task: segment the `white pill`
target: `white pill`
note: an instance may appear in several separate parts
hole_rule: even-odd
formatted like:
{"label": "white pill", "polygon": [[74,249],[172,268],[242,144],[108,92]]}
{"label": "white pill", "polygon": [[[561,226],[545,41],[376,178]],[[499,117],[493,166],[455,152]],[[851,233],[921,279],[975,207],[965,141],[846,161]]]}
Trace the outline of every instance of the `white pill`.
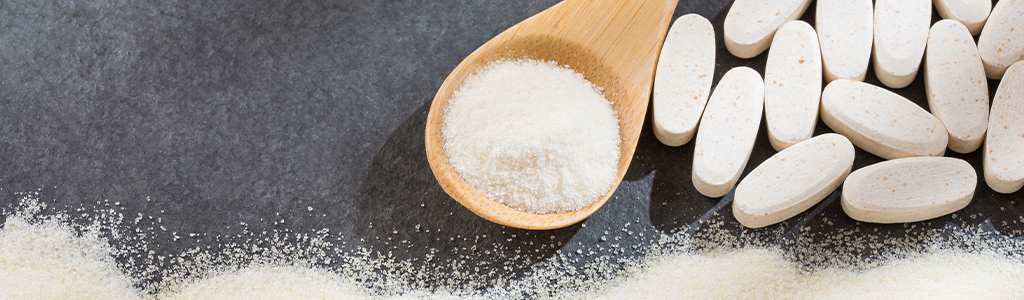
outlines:
{"label": "white pill", "polygon": [[948,141],[948,148],[959,153],[967,153],[975,151],[982,144],[988,124],[989,104],[988,86],[983,65],[972,36],[964,25],[954,20],[943,20],[934,24],[929,34],[924,70],[925,88],[931,113],[944,124],[949,136]]}
{"label": "white pill", "polygon": [[791,218],[815,205],[835,190],[845,179],[851,170],[855,154],[854,148],[847,138],[837,134],[829,134],[821,135],[802,142],[777,153],[756,168],[740,182],[737,187],[733,204],[733,214],[742,225],[752,228],[764,227]]}
{"label": "white pill", "polygon": [[654,84],[653,107],[654,134],[663,143],[670,146],[680,146],[690,141],[693,136],[710,93],[715,65],[715,39],[712,24],[701,15],[691,14],[678,18],[670,28],[659,58]]}
{"label": "white pill", "polygon": [[878,78],[884,85],[893,88],[903,88],[910,84],[916,76],[925,50],[929,28],[931,24],[931,0],[878,0],[875,5],[874,18],[874,50],[873,55],[875,71]]}
{"label": "white pill", "polygon": [[871,0],[818,0],[816,6],[815,26],[820,44],[823,63],[824,76],[827,83],[837,79],[849,79],[859,81],[863,81],[866,76],[871,55],[873,35],[873,8]]}
{"label": "white pill", "polygon": [[1006,72],[998,87],[992,105],[988,128],[988,134],[983,153],[983,164],[985,180],[990,188],[1001,193],[1012,193],[1021,189],[1024,184],[1024,62],[1019,62],[1012,65]]}
{"label": "white pill", "polygon": [[740,58],[750,58],[758,55],[768,48],[777,29],[788,21],[798,19],[810,4],[810,0],[736,0],[728,12],[724,22],[724,37],[726,48],[734,55]]}
{"label": "white pill", "polygon": [[736,183],[750,156],[761,120],[764,95],[764,84],[758,72],[748,67],[738,67],[730,70],[723,76],[708,102],[707,107],[702,117],[701,124],[696,137],[692,173],[692,181],[699,192],[709,197],[720,197],[725,195]]}
{"label": "white pill", "polygon": [[822,94],[821,117],[825,124],[835,131],[849,138],[853,144],[877,156],[888,159],[917,156],[943,156],[947,143],[948,135],[940,121],[916,104],[899,95],[880,87],[861,82],[846,80],[837,80],[827,85]]}
{"label": "white pill", "polygon": [[934,4],[938,12],[943,19],[949,19],[957,21],[966,26],[972,36],[980,33],[988,18],[992,7],[992,0],[935,0]]}
{"label": "white pill", "polygon": [[955,212],[967,206],[972,199],[977,185],[977,175],[973,167],[964,160],[946,157],[915,157],[882,162],[857,170],[849,175],[844,184],[841,199],[843,209],[852,218],[859,221],[877,223],[902,223],[928,220]]}
{"label": "white pill", "polygon": [[993,79],[1000,79],[1008,67],[1016,61],[1024,60],[1024,16],[1024,0],[1004,0],[996,3],[987,22],[982,31],[978,41],[979,50],[986,69],[987,77]]}
{"label": "white pill", "polygon": [[817,122],[821,91],[822,72],[820,49],[815,31],[810,25],[802,21],[790,21],[781,27],[774,37],[765,68],[765,112],[767,129],[770,143],[777,150],[781,150],[811,137]]}

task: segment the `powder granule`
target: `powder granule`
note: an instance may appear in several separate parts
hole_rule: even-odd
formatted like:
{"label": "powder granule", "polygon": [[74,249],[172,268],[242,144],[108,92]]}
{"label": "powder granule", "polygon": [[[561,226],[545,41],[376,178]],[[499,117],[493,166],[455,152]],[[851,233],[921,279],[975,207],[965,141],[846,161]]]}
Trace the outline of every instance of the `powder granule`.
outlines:
{"label": "powder granule", "polygon": [[844,267],[832,267],[813,272],[804,271],[778,251],[762,248],[749,248],[726,252],[696,254],[685,252],[653,258],[640,270],[596,289],[573,295],[561,295],[560,298],[591,299],[849,299],[1016,299],[1024,293],[1024,262],[990,253],[973,253],[951,250],[920,254],[914,257],[890,260],[878,266],[863,271]]}
{"label": "powder granule", "polygon": [[[196,275],[148,277],[144,274],[124,274],[113,260],[123,253],[95,234],[117,223],[102,223],[80,230],[66,218],[35,218],[39,206],[31,206],[9,217],[0,229],[0,299],[269,299],[624,299],[1019,299],[1024,293],[1024,264],[1019,254],[1023,241],[989,236],[974,228],[943,230],[941,240],[924,241],[935,232],[916,237],[878,240],[857,239],[855,248],[840,245],[828,251],[803,252],[815,256],[834,256],[870,245],[890,245],[898,250],[861,266],[818,258],[796,258],[777,249],[761,245],[693,250],[689,245],[695,238],[687,235],[662,235],[659,244],[642,258],[621,260],[612,255],[580,265],[580,257],[562,252],[535,263],[528,273],[508,281],[494,282],[484,290],[468,288],[460,282],[482,278],[479,271],[402,273],[417,265],[412,261],[397,261],[365,249],[334,263],[332,268],[314,268],[313,257],[268,255],[267,242],[279,249],[334,248],[315,237],[289,241],[257,236],[253,242],[231,246],[218,254],[188,251],[179,255],[177,268],[193,262],[218,262],[196,264]],[[159,289],[142,294],[132,287],[137,279],[167,281]],[[724,230],[706,243],[727,244]],[[423,281],[447,282],[432,290]],[[224,260],[210,260],[204,255],[229,255]],[[821,262],[812,269],[800,261]],[[306,251],[316,257],[320,251]]]}
{"label": "powder granule", "polygon": [[952,250],[946,250],[897,260],[893,260],[875,268],[862,271],[853,271],[836,268],[832,268],[813,274],[815,289],[809,289],[807,299],[835,299],[848,298],[854,295],[861,299],[1019,299],[1024,293],[1024,262],[991,253],[969,253]]}
{"label": "powder granule", "polygon": [[605,99],[600,89],[573,70],[550,62],[531,60],[504,60],[492,63],[476,74],[469,76],[449,100],[442,119],[442,142],[450,163],[462,178],[477,191],[489,198],[519,210],[539,214],[573,211],[588,205],[603,195],[613,186],[616,179],[620,140],[618,118],[609,101]]}
{"label": "powder granule", "polygon": [[696,254],[684,252],[653,258],[646,262],[644,269],[616,280],[602,288],[587,291],[567,298],[580,299],[801,299],[795,290],[806,283],[806,279],[794,265],[780,254],[767,249],[750,249],[727,253],[716,253]]}
{"label": "powder granule", "polygon": [[212,274],[196,281],[186,283],[171,292],[157,296],[160,300],[193,299],[217,300],[224,299],[325,299],[373,299],[364,290],[352,282],[334,273],[317,269],[298,266],[270,266],[259,265]]}
{"label": "powder granule", "polygon": [[130,277],[121,272],[114,260],[111,247],[102,239],[88,234],[76,235],[73,230],[61,222],[50,220],[39,222],[31,222],[15,216],[9,216],[0,231],[0,299],[141,299],[140,292],[134,288]]}

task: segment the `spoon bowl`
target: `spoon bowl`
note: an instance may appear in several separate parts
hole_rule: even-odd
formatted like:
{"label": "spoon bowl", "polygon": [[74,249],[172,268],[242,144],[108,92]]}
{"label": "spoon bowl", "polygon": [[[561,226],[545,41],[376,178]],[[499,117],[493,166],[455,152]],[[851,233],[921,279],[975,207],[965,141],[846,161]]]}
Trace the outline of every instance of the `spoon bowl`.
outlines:
{"label": "spoon bowl", "polygon": [[[445,192],[472,212],[492,222],[516,228],[542,230],[565,227],[587,218],[607,202],[617,188],[630,164],[643,124],[650,96],[654,70],[677,0],[566,0],[506,30],[476,50],[460,63],[441,86],[431,105],[426,123],[425,140],[428,161],[435,176]],[[521,211],[490,199],[473,189],[451,166],[442,146],[441,125],[445,105],[467,76],[474,74],[493,61],[529,59],[555,62],[574,70],[602,89],[619,118],[620,153],[615,184],[601,198],[578,210],[563,213],[537,214]]]}

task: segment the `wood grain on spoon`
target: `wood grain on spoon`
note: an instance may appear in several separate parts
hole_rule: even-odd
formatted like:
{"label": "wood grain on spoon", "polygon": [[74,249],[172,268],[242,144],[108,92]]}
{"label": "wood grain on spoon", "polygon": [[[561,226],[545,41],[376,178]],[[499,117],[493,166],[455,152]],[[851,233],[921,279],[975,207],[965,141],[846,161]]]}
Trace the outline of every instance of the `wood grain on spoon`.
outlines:
{"label": "wood grain on spoon", "polygon": [[[428,160],[434,174],[444,191],[472,212],[495,223],[525,229],[551,229],[564,227],[581,221],[597,210],[611,197],[625,173],[633,156],[646,113],[657,59],[677,2],[672,0],[640,1],[597,0],[566,0],[506,30],[477,49],[458,65],[441,86],[431,105],[426,124],[425,141]],[[450,165],[441,144],[440,129],[443,109],[448,99],[465,78],[491,62],[504,59],[532,59],[553,61],[577,71],[603,90],[620,119],[621,152],[616,183],[606,194],[591,204],[576,211],[553,214],[533,214],[517,210],[487,198],[468,185]]]}

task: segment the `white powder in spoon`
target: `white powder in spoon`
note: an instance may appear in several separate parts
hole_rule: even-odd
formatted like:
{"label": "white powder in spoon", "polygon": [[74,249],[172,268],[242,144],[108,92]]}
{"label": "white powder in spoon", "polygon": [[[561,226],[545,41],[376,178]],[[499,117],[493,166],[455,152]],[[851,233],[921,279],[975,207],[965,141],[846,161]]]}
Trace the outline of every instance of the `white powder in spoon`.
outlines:
{"label": "white powder in spoon", "polygon": [[489,198],[519,210],[539,214],[573,211],[590,204],[608,192],[616,180],[620,141],[617,115],[599,88],[571,69],[549,62],[530,60],[505,60],[494,62],[465,80],[460,88],[454,92],[446,106],[442,121],[442,143],[450,163],[462,178],[477,191]]}

